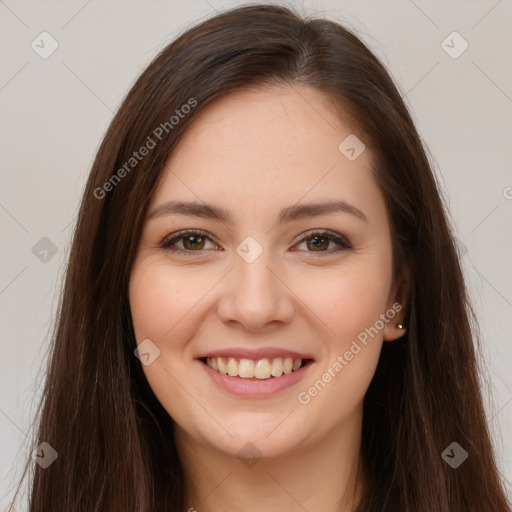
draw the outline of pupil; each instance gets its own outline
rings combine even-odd
[[[310,240],[312,240],[312,244],[314,248],[318,248],[322,246],[322,241],[326,242],[324,241],[328,240],[324,237],[319,236],[315,236]]]
[[[185,245],[187,248],[193,247],[191,248],[196,248],[201,246],[201,242],[203,241],[203,238],[198,236],[190,236],[185,238]],[[186,246],[190,244],[190,247]]]

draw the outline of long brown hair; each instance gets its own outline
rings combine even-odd
[[[364,399],[362,461],[369,480],[358,511],[455,512],[510,511],[495,463],[479,386],[473,321],[454,241],[449,229],[445,211],[427,156],[403,100],[382,64],[353,33],[333,21],[305,18],[285,7],[258,4],[240,7],[219,14],[186,31],[157,56],[132,87],[109,127],[94,162],[81,203],[52,343],[43,396],[37,416],[38,432],[34,447],[45,441],[59,453],[56,461],[45,469],[29,461],[25,469],[32,468],[30,512],[144,511],[185,510],[182,469],[172,438],[173,421],[151,391],[134,351],[136,346],[128,298],[128,282],[147,206],[169,155],[198,113],[215,99],[239,88],[273,84],[306,84],[340,101],[374,156],[373,172],[385,199],[391,220],[395,276],[407,267],[411,278],[405,338],[384,344],[376,373]],[[441,453],[456,441],[469,456],[456,470],[447,463]],[[140,147],[150,147],[148,136],[155,144],[142,159],[131,160]]]

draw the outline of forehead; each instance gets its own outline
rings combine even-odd
[[[330,96],[309,87],[295,86],[276,86],[236,91],[216,100],[201,111],[182,137],[168,161],[152,201],[152,206],[176,196],[182,199],[219,203],[256,214],[264,206],[280,206],[298,202],[303,198],[308,200],[349,198],[360,205],[382,201],[371,171],[371,155],[368,148],[352,161],[339,149],[340,143],[355,135],[341,106]]]

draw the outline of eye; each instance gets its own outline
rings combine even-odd
[[[171,235],[163,240],[159,245],[161,249],[190,256],[194,253],[204,252],[204,249],[219,249],[220,247],[208,234],[200,230],[186,230]],[[323,253],[331,254],[343,250],[349,250],[354,248],[345,237],[336,233],[324,230],[314,230],[305,234],[294,247],[299,247],[304,243],[306,247],[305,251],[311,253]],[[212,244],[211,248],[206,247],[208,242]],[[333,243],[337,248],[330,247]]]
[[[307,233],[301,238],[297,247],[303,244],[305,244],[307,252],[320,253],[326,253],[330,254],[342,250],[349,250],[354,248],[345,237],[329,231],[323,230],[315,230]],[[338,248],[329,248],[331,242],[338,246]]]
[[[171,235],[165,239],[160,244],[160,248],[171,251],[188,255],[192,255],[193,252],[203,252],[208,240],[214,246],[210,248],[216,249],[220,246],[213,242],[209,236],[205,232],[198,230],[188,230],[186,231],[182,231]]]

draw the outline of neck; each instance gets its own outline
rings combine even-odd
[[[268,458],[264,457],[250,464],[221,452],[210,446],[199,443],[176,425],[175,440],[182,463],[186,484],[186,511],[217,512],[228,510],[236,510],[241,512],[270,511],[296,511],[347,512],[355,510],[364,489],[364,482],[360,463],[361,425],[362,414],[353,421],[343,425],[312,443],[299,445],[290,453]]]

